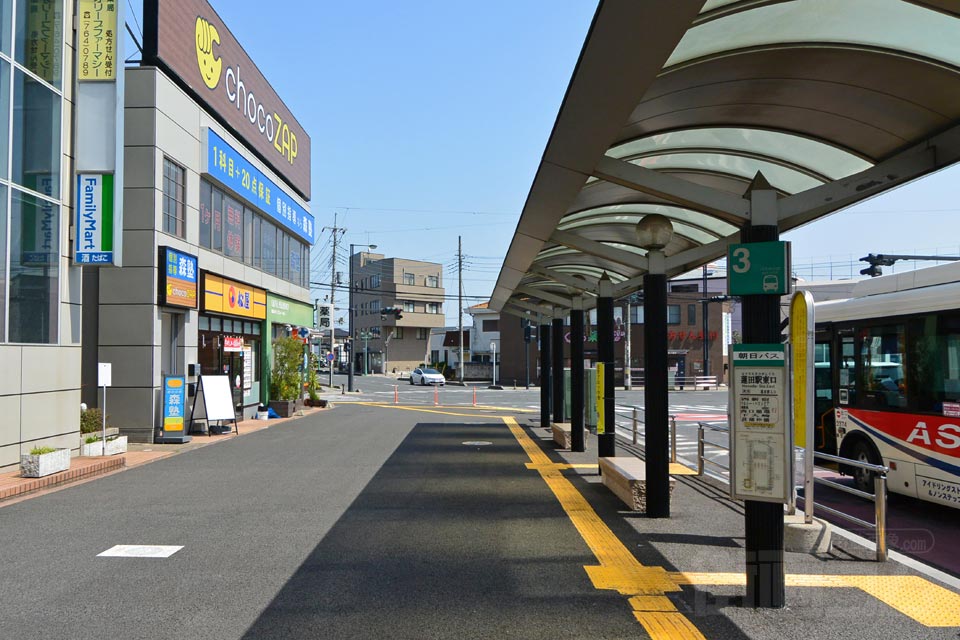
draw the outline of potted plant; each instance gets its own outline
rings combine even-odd
[[[271,372],[271,399],[269,405],[280,417],[288,417],[296,411],[297,400],[302,397],[301,386],[301,374],[300,370],[303,354],[303,342],[291,337],[281,337],[273,342],[273,364]]]
[[[48,447],[34,447],[29,454],[21,455],[21,476],[26,477],[38,478],[69,469],[71,457],[69,449]]]
[[[107,437],[105,451],[100,435],[91,435],[86,437],[81,449],[81,456],[92,456],[115,455],[127,451],[128,436],[123,436],[115,435]]]

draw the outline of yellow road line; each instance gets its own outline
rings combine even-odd
[[[678,611],[665,593],[679,591],[680,587],[673,581],[662,567],[643,566],[630,552],[597,515],[588,502],[562,473],[561,465],[554,464],[545,453],[526,433],[512,417],[502,418],[532,462],[529,467],[536,469],[557,498],[570,519],[599,562],[600,566],[584,566],[586,571],[596,589],[615,590],[624,595],[634,596],[629,601],[635,617],[654,640],[705,640],[703,636],[689,620]]]

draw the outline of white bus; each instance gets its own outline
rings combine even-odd
[[[815,413],[817,417],[816,450],[889,467],[888,490],[960,509],[960,261],[936,267],[858,281],[849,299],[816,303]],[[841,472],[852,475],[858,488],[872,492],[873,476],[867,472],[841,467]]]

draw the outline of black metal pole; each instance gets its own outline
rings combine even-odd
[[[570,311],[571,395],[571,450],[577,452],[585,452],[584,425],[584,313],[582,309],[575,309]]]
[[[709,336],[708,331],[709,295],[707,291],[708,283],[708,273],[707,264],[703,265],[702,284],[702,327],[703,339],[702,343],[703,351],[703,368],[702,375],[706,376],[710,376],[709,363]]]
[[[612,457],[616,455],[615,427],[615,387],[614,383],[615,371],[613,297],[601,295],[597,301],[597,327],[598,361],[604,364],[604,414],[605,432],[598,435],[598,457]]]
[[[785,606],[784,527],[784,512],[782,504],[747,500],[745,505],[746,589],[745,605],[756,608],[781,608]],[[780,344],[780,296],[767,294],[763,295],[746,295],[742,297],[743,343]],[[778,227],[769,225],[761,226],[746,225],[741,231],[741,242],[778,241]]]
[[[645,455],[647,492],[646,513],[648,517],[670,517],[669,456],[669,412],[667,374],[667,287],[665,274],[648,273],[644,277],[644,319],[645,413]]]
[[[553,329],[552,358],[553,370],[552,374],[553,390],[553,422],[558,423],[564,422],[564,378],[563,374],[564,366],[564,355],[563,350],[564,338],[564,323],[562,318],[553,318],[552,325]]]
[[[551,378],[552,374],[551,351],[551,326],[547,321],[539,326],[540,360],[540,385],[541,407],[541,426],[549,429],[551,425]]]

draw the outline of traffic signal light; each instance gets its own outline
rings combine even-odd
[[[874,277],[882,275],[882,270],[880,266],[872,264],[868,267],[860,270],[860,275],[869,275],[870,277]]]
[[[536,328],[533,324],[529,324],[524,327],[524,342],[529,343],[537,339],[537,333]]]
[[[403,317],[401,308],[391,307],[386,307],[381,310],[381,319],[385,319],[387,315],[392,315],[398,320]]]

